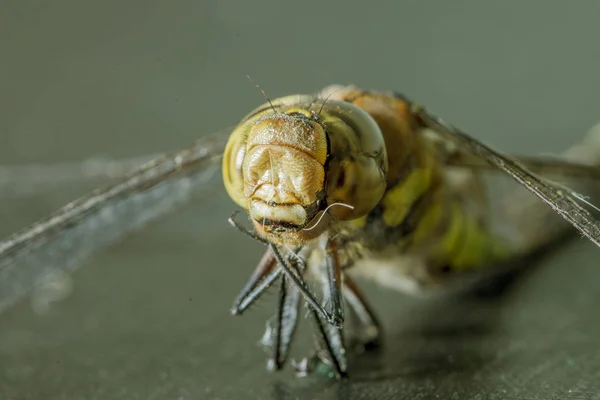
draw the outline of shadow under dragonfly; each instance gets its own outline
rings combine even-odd
[[[384,346],[378,351],[355,355],[351,361],[352,368],[351,373],[354,381],[364,381],[383,380],[400,377],[409,378],[432,378],[458,371],[476,371],[484,367],[491,359],[495,358],[495,340],[502,328],[502,312],[519,286],[528,284],[530,279],[559,246],[560,238],[538,249],[531,254],[489,268],[498,271],[482,278],[477,283],[451,295],[425,301],[410,311],[409,315],[398,316],[395,320],[395,327],[387,329],[393,333],[384,338]]]

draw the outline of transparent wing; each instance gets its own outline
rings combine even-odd
[[[568,150],[561,155],[527,156],[511,154],[503,157],[513,160],[531,172],[552,179],[573,181],[574,179],[581,180],[600,180],[600,169],[598,164],[600,160],[600,123],[589,131],[587,135],[576,143]],[[463,141],[458,141],[454,134],[449,134],[448,129],[457,129],[444,123],[445,131],[434,130],[425,130],[424,133],[430,142],[434,143],[445,159],[445,164],[452,167],[481,170],[493,172],[506,172],[487,160],[479,153],[473,152],[473,148],[461,145]],[[432,128],[439,127],[442,122],[439,118]],[[430,119],[437,118],[429,114]],[[429,128],[433,126],[428,123]]]
[[[41,164],[11,165],[0,165],[0,198],[18,198],[32,196],[76,184],[96,185],[122,178],[144,164],[160,156],[156,154],[124,159],[112,159],[104,157],[94,157],[81,161]]]
[[[548,157],[538,156],[539,157],[510,155],[509,158],[514,160],[528,170],[533,173],[541,175],[545,177],[556,179],[583,179],[600,180],[600,168],[595,165],[585,164],[549,156]],[[484,159],[475,155],[462,152],[453,154],[447,161],[448,165],[455,167],[499,171],[496,166],[489,163]]]
[[[202,138],[190,147],[152,160],[111,186],[99,189],[65,206],[50,216],[12,235],[0,243],[0,312],[18,300],[49,274],[58,270],[67,271],[75,269],[90,253],[106,246],[126,234],[140,227],[147,222],[163,215],[178,205],[189,200],[194,193],[202,192],[205,184],[219,167],[229,131]]]
[[[588,211],[579,204],[577,199],[563,188],[551,184],[530,171],[518,161],[501,153],[478,141],[464,132],[448,124],[438,117],[420,107],[415,109],[415,114],[420,120],[423,125],[437,132],[444,137],[456,143],[459,148],[463,149],[488,164],[506,173],[542,200],[596,245],[600,246],[600,222],[593,217]]]

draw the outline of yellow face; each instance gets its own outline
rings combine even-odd
[[[277,100],[258,109],[242,121],[232,133],[225,151],[223,163],[223,179],[229,195],[234,201],[248,212],[258,235],[274,243],[299,244],[318,236],[325,231],[333,220],[346,220],[361,217],[376,205],[385,189],[385,171],[387,164],[381,134],[374,123],[369,125],[376,140],[368,139],[367,144],[371,146],[375,141],[378,152],[367,153],[357,148],[356,135],[351,131],[362,124],[348,124],[328,109],[337,106],[337,111],[348,117],[364,117],[368,115],[347,103],[329,102],[323,107],[322,101],[316,102],[311,96],[291,96]],[[369,194],[361,193],[361,189],[371,189]]]

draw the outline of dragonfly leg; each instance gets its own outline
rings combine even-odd
[[[281,268],[276,264],[276,260],[271,251],[267,250],[248,282],[244,287],[235,302],[232,312],[239,315],[245,310],[279,277],[281,282],[277,310],[275,317],[275,325],[268,321],[265,333],[260,343],[272,353],[267,364],[268,370],[277,370],[282,368],[288,356],[290,347],[297,324],[299,308],[300,293],[296,286],[289,282],[285,275],[282,276]],[[304,262],[301,255],[290,255],[288,262],[297,274],[301,275],[304,268]]]
[[[327,282],[328,287],[324,287],[324,292],[327,293],[326,299],[330,299],[332,306],[332,315],[340,321],[344,321],[344,315],[342,307],[342,277],[341,266],[339,258],[337,242],[334,240],[330,240],[327,245],[327,253],[325,269],[322,273],[324,279],[323,282]]]
[[[319,360],[328,366],[337,377],[345,377],[347,369],[347,360],[343,334],[343,329],[324,322],[316,311],[312,310],[312,318],[315,324],[315,336],[317,347],[317,356]],[[322,285],[325,301],[332,303],[333,315],[343,320],[342,299],[342,285],[341,266],[339,262],[337,244],[331,239],[327,244],[327,255],[326,260],[320,268],[320,281]]]
[[[357,331],[354,333],[358,340],[360,345],[367,349],[371,349],[379,347],[381,343],[381,334],[382,330],[377,317],[357,285],[351,277],[346,274],[344,275],[343,290],[344,298],[358,320],[359,324]]]
[[[343,319],[339,313],[328,313],[323,306],[315,297],[311,292],[305,281],[302,278],[284,258],[280,251],[275,244],[270,244],[269,246],[282,270],[287,277],[298,289],[303,296],[308,305],[324,318],[328,323],[337,327],[341,327],[343,324]]]
[[[263,344],[269,345],[272,352],[271,358],[268,360],[267,367],[270,371],[277,370],[282,368],[289,354],[290,346],[297,326],[299,311],[300,293],[296,286],[287,281],[286,277],[282,275],[281,280],[280,295],[278,301],[276,319],[276,323],[273,331],[268,330],[267,335],[269,335],[268,342]]]
[[[333,373],[339,378],[347,377],[347,364],[346,349],[344,345],[343,334],[343,330],[328,323],[324,323],[321,318],[315,310],[311,310],[312,318],[315,324],[315,336],[317,347],[316,357],[323,363],[328,366]]]
[[[295,284],[300,292],[304,297],[307,303],[321,315],[331,324],[336,326],[341,327],[343,323],[343,315],[340,319],[340,315],[336,313],[329,314],[314,296],[304,281],[302,280],[285,259],[281,253],[280,249],[273,243],[269,243],[244,227],[235,220],[236,213],[229,218],[229,223],[241,232],[258,241],[268,246],[280,267],[280,270],[287,276],[289,280]],[[243,297],[244,292],[242,292],[238,298],[238,300]],[[236,305],[234,305],[233,313],[236,314]],[[252,279],[246,286],[251,285]]]
[[[250,278],[241,291],[235,301],[231,311],[232,315],[239,315],[253,303],[260,295],[263,291],[267,289],[280,274],[278,270],[274,268],[276,265],[276,261],[271,251],[267,249]]]

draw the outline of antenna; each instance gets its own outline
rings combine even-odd
[[[339,88],[328,94],[328,95],[324,100],[321,106],[317,115],[320,117],[322,111],[327,102],[333,94],[334,94],[342,89],[341,87]]]
[[[264,90],[260,87],[256,81],[254,81],[252,77],[248,75],[245,76],[250,80],[250,82],[254,84],[256,88],[260,91],[265,99],[266,99],[274,113],[277,113],[277,111],[274,106],[271,100]]]

